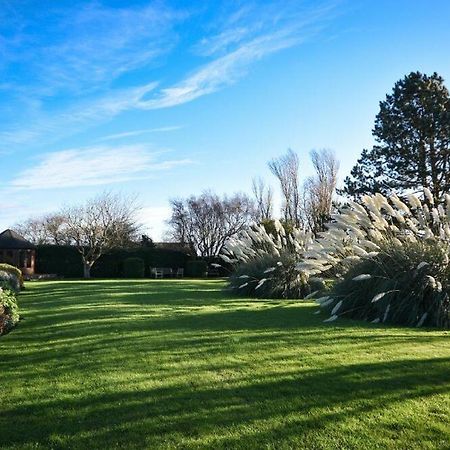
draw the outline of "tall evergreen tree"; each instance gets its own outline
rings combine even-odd
[[[430,76],[417,72],[412,72],[396,83],[391,95],[387,95],[385,101],[380,102],[380,110],[376,117],[373,133],[377,144],[370,150],[365,149],[351,172],[351,177],[345,178],[345,186],[342,192],[353,197],[378,192],[386,194],[393,191],[399,194],[419,190],[423,187],[428,187],[432,193],[435,201],[439,201],[443,193],[450,191],[450,96],[442,78],[436,72]]]

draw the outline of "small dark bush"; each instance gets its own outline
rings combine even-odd
[[[135,257],[131,257],[124,260],[123,269],[123,276],[126,278],[144,278],[145,272],[145,264],[142,258]]]
[[[189,277],[199,278],[206,277],[207,273],[207,262],[203,260],[191,260],[186,262],[186,275]]]

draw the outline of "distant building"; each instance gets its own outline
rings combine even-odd
[[[185,244],[178,242],[155,242],[154,245],[156,248],[168,250],[177,251],[190,255],[195,254],[195,250],[194,252],[187,244]]]
[[[0,233],[0,263],[6,263],[19,268],[24,275],[32,275],[35,271],[35,265],[36,255],[35,246],[24,238],[12,230],[8,229]]]

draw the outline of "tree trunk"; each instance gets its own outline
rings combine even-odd
[[[83,265],[83,274],[85,279],[89,279],[91,276],[90,272],[91,270],[91,265],[88,263],[84,262]]]

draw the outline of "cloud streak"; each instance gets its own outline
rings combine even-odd
[[[185,18],[186,14],[181,11],[176,11],[159,2],[137,7],[110,7],[94,2],[62,7],[57,2],[48,5],[45,10],[10,6],[8,17],[14,17],[14,22],[5,30],[1,30],[9,25],[7,17],[0,27],[0,31],[8,31],[7,38],[0,42],[0,50],[3,42],[4,64],[13,63],[21,70],[25,69],[34,76],[21,80],[20,90],[28,89],[28,93],[34,96],[44,96],[53,95],[59,92],[92,92],[107,85],[115,79],[125,73],[148,64],[165,53],[169,52],[177,42],[177,35],[173,27]],[[28,42],[33,42],[32,46],[24,45]],[[21,30],[13,33],[11,28]]]
[[[161,127],[141,130],[137,130],[126,132],[108,135],[97,140],[99,141],[105,141],[122,139],[132,137],[140,136],[146,134],[175,131],[184,128],[181,126],[167,126],[165,127]]]
[[[147,146],[139,145],[125,145],[116,147],[100,146],[78,149],[70,149],[42,155],[38,164],[19,173],[17,177],[12,180],[11,187],[20,190],[32,190],[70,188],[103,185],[123,182],[138,178],[147,178],[160,171],[170,170],[175,167],[192,163],[189,159],[160,160],[161,152],[152,152]]]
[[[247,74],[253,64],[279,51],[298,45],[320,31],[332,15],[336,3],[325,3],[313,9],[301,8],[298,2],[287,1],[270,3],[269,6],[249,5],[227,14],[227,20],[218,20],[219,25],[216,30],[200,40],[192,50],[209,60],[188,73],[177,82],[166,86],[154,79],[133,87],[109,89],[56,113],[40,112],[30,128],[19,124],[0,133],[0,142],[21,145],[39,141],[43,138],[48,142],[110,120],[127,111],[137,110],[146,111],[175,107],[211,94],[234,84]],[[75,21],[76,26],[88,28],[88,42],[75,45],[75,55],[70,56],[69,44],[61,45],[52,53],[64,55],[59,75],[49,78],[67,80],[65,73],[75,72],[75,79],[83,80],[82,72],[88,74],[95,66],[97,56],[101,66],[94,76],[92,85],[108,76],[113,78],[124,72],[130,71],[154,57],[144,51],[135,58],[133,26],[136,20],[136,32],[148,40],[151,36],[144,30],[155,21],[163,29],[171,26],[177,16],[175,12],[166,12],[159,18],[154,6],[144,10],[122,10],[118,19],[113,19],[109,10],[103,10],[98,7],[91,7],[82,11]],[[118,21],[118,33],[106,33],[106,37],[100,38],[99,49],[94,49],[95,17],[99,18],[100,30],[109,28],[114,20]],[[111,53],[108,49],[111,42],[120,50]],[[130,46],[129,62],[121,61],[122,56],[127,55]],[[156,40],[152,45],[161,48],[161,41]],[[82,56],[93,52],[85,63]],[[112,139],[127,137],[122,133]]]

